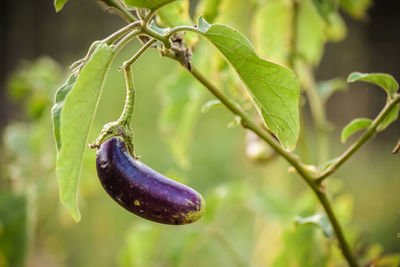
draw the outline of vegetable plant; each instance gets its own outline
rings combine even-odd
[[[89,133],[111,63],[126,45],[136,39],[141,43],[140,49],[124,62],[118,69],[124,73],[126,88],[126,100],[120,118],[105,125],[98,138],[90,144],[90,148],[97,149],[97,165],[99,177],[108,194],[122,206],[144,218],[168,224],[183,224],[195,221],[204,213],[204,201],[199,193],[167,178],[138,161],[134,147],[136,141],[131,124],[136,97],[132,66],[149,49],[157,49],[162,57],[173,60],[215,97],[199,108],[197,99],[185,99],[187,107],[195,107],[197,112],[211,112],[217,106],[224,106],[233,114],[231,127],[239,125],[252,134],[257,146],[265,146],[253,158],[266,151],[283,158],[312,191],[324,210],[323,214],[296,218],[297,225],[310,223],[320,226],[327,237],[335,238],[342,254],[349,266],[360,266],[359,262],[332,207],[326,182],[361,146],[396,120],[398,116],[400,97],[396,80],[390,74],[352,72],[347,79],[347,83],[360,82],[372,83],[386,91],[386,104],[374,119],[358,118],[349,123],[342,131],[341,140],[345,141],[356,132],[363,130],[359,138],[337,157],[329,159],[326,153],[328,126],[323,102],[334,92],[346,86],[341,79],[317,84],[312,70],[319,62],[325,41],[339,41],[345,34],[344,24],[339,13],[340,8],[356,17],[361,16],[368,6],[365,1],[325,1],[298,0],[252,1],[245,6],[255,12],[252,32],[259,52],[243,34],[230,26],[213,22],[218,16],[221,1],[205,0],[196,5],[195,23],[189,15],[189,9],[195,3],[186,1],[160,0],[98,0],[102,5],[122,17],[128,24],[101,40],[93,42],[86,56],[72,65],[72,72],[63,86],[57,91],[52,113],[57,150],[57,169],[61,200],[76,221],[81,219],[77,202],[78,182],[85,150],[89,143]],[[304,98],[309,106],[316,130],[319,162],[311,165],[295,150],[297,143],[302,141],[304,103]],[[177,149],[185,140],[170,140],[174,156],[184,164],[184,149]],[[54,0],[55,8],[60,11],[67,0]],[[237,84],[229,71],[233,71],[241,82]],[[170,95],[172,103],[179,100]],[[207,41],[206,47],[200,39]],[[398,151],[398,144],[392,152]],[[165,182],[162,186],[156,180]]]

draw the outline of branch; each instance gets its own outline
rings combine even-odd
[[[316,182],[320,184],[328,177],[334,172],[342,165],[365,143],[375,135],[377,128],[385,118],[388,113],[400,102],[400,94],[396,94],[391,100],[389,100],[381,111],[361,137],[354,143],[341,155],[337,158],[336,162],[324,171],[316,178]]]

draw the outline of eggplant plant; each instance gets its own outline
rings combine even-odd
[[[124,208],[146,219],[167,224],[187,224],[198,220],[206,212],[203,197],[191,188],[171,180],[142,163],[135,154],[134,143],[141,141],[134,138],[131,123],[136,97],[131,66],[149,49],[157,49],[161,56],[172,60],[183,67],[192,77],[215,97],[201,108],[205,112],[217,105],[225,106],[234,116],[231,126],[239,125],[254,135],[273,154],[286,160],[314,194],[326,213],[315,216],[295,219],[298,224],[312,223],[321,227],[326,235],[335,238],[342,254],[349,266],[361,266],[333,209],[326,185],[328,178],[348,160],[361,146],[396,120],[398,116],[400,98],[397,81],[390,75],[381,73],[368,73],[352,72],[346,82],[365,82],[374,84],[386,91],[387,101],[379,114],[373,119],[355,119],[342,130],[342,142],[356,132],[364,130],[360,137],[339,156],[329,160],[326,154],[327,133],[324,100],[344,83],[330,83],[318,90],[312,68],[319,62],[325,39],[333,41],[343,38],[343,22],[340,17],[339,7],[350,13],[356,11],[348,1],[318,1],[304,0],[252,2],[247,6],[254,11],[260,9],[255,21],[263,21],[263,27],[254,24],[256,42],[263,44],[263,58],[256,52],[251,42],[239,31],[227,25],[211,22],[217,17],[220,1],[202,1],[198,6],[197,19],[194,24],[188,14],[189,1],[160,0],[98,0],[102,5],[122,17],[128,24],[101,40],[95,41],[90,47],[86,56],[73,64],[73,70],[67,81],[57,92],[52,112],[54,131],[58,151],[57,164],[61,200],[76,221],[81,219],[77,202],[78,183],[84,151],[88,144],[89,133],[109,69],[113,60],[127,44],[136,39],[142,44],[141,48],[118,68],[124,72],[127,93],[123,112],[118,120],[106,124],[98,137],[89,147],[97,149],[97,169],[100,180],[107,193]],[[240,80],[242,90],[236,95],[219,88],[192,58],[203,51],[197,48],[200,38],[205,39],[224,59],[215,70],[217,74],[223,68],[231,68]],[[307,99],[316,128],[318,142],[321,148],[319,164],[307,165],[294,151],[301,135],[301,98]],[[56,10],[60,11],[67,0],[54,0]],[[208,51],[201,56],[206,66],[213,52]],[[368,5],[362,5],[357,11],[363,13]],[[399,145],[392,152],[397,153]]]

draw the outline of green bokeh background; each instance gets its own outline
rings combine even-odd
[[[19,42],[13,47],[16,24],[12,23],[11,14],[23,14],[25,9],[16,13],[15,4],[6,4],[9,14],[6,18],[9,33],[5,35],[9,53],[4,62],[11,70],[2,72],[4,88],[2,100],[4,113],[2,132],[0,180],[0,266],[51,266],[313,266],[346,266],[334,241],[324,238],[320,230],[310,225],[295,226],[294,219],[297,215],[306,216],[322,210],[314,197],[295,173],[288,172],[289,165],[281,159],[275,158],[266,163],[255,163],[245,156],[245,132],[241,127],[227,128],[234,117],[220,105],[197,118],[188,155],[190,166],[183,170],[171,153],[158,127],[163,95],[159,83],[179,69],[175,62],[159,56],[156,50],[149,50],[133,67],[137,98],[132,125],[135,133],[135,152],[142,156],[141,160],[155,169],[194,188],[205,196],[207,207],[205,218],[195,224],[179,227],[166,226],[146,221],[129,213],[121,208],[106,195],[97,178],[95,167],[95,150],[86,150],[79,188],[79,199],[82,221],[76,225],[59,201],[57,181],[54,170],[56,153],[49,113],[55,91],[67,75],[66,65],[84,55],[90,41],[101,38],[123,25],[116,17],[103,13],[93,1],[71,1],[59,15],[52,14],[51,3],[39,2],[35,14],[47,14],[40,19],[36,18],[39,40],[32,38],[35,49],[21,48],[19,58],[31,58],[11,63],[10,58],[23,45]],[[335,174],[329,185],[335,209],[349,239],[361,255],[364,244],[368,244],[363,257],[400,252],[400,240],[396,234],[400,232],[399,157],[389,154],[399,136],[400,128],[397,120],[389,129],[367,144]],[[388,63],[371,67],[379,50],[374,48],[382,39],[373,39],[368,33],[374,23],[374,13],[379,24],[383,24],[379,5],[370,9],[371,22],[356,22],[347,17],[349,36],[343,43],[329,45],[317,72],[317,78],[344,77],[352,71],[386,71],[399,78],[398,52],[389,59],[387,52],[382,51],[381,60]],[[353,118],[359,116],[374,116],[384,102],[384,93],[373,87],[364,84],[352,86],[351,90],[335,94],[327,104],[329,120],[333,122],[334,129],[331,135],[329,153],[332,158],[342,152],[349,144],[341,144],[339,139],[340,129]],[[140,46],[136,41],[122,52],[111,68],[89,139],[94,140],[105,123],[116,120],[122,111],[125,94],[123,75],[116,68]],[[247,34],[248,22],[245,18],[235,21],[226,21]],[[310,130],[306,138],[310,147],[312,158],[316,159],[315,138]],[[389,51],[400,41],[389,39],[386,45]],[[307,109],[305,127],[312,128]],[[212,97],[205,90],[202,94],[204,102]],[[386,31],[399,21],[392,18]],[[53,40],[54,47],[50,44],[45,40]],[[51,58],[38,55],[50,54]],[[57,38],[49,38],[53,32]],[[365,62],[357,61],[361,56]],[[27,8],[33,3],[25,3]]]

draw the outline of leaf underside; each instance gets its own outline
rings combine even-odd
[[[78,182],[82,165],[84,152],[87,146],[89,132],[96,110],[104,83],[109,67],[114,55],[112,48],[105,44],[100,44],[77,76],[73,74],[69,77],[67,82],[58,91],[56,97],[56,102],[52,110],[54,129],[58,149],[57,164],[56,169],[59,181],[60,195],[61,200],[76,221],[80,221],[80,215],[77,204],[77,196]]]
[[[359,131],[363,129],[367,128],[372,124],[372,120],[364,118],[357,118],[352,121],[347,125],[343,129],[341,135],[341,142],[346,142],[346,141],[350,136]]]
[[[383,73],[368,73],[352,72],[348,77],[347,81],[350,82],[362,81],[374,84],[380,87],[386,91],[390,98],[391,97],[392,97],[399,87],[399,85],[395,79],[391,75]]]
[[[299,114],[298,110],[299,98],[299,86],[296,78],[293,72],[289,69],[285,67],[263,59],[257,56],[252,45],[241,33],[227,26],[219,24],[210,25],[201,17],[199,17],[198,24],[198,28],[202,33],[224,56],[245,84],[252,99],[255,103],[258,110],[262,116],[266,125],[279,140],[283,148],[288,151],[294,150],[299,134]]]

